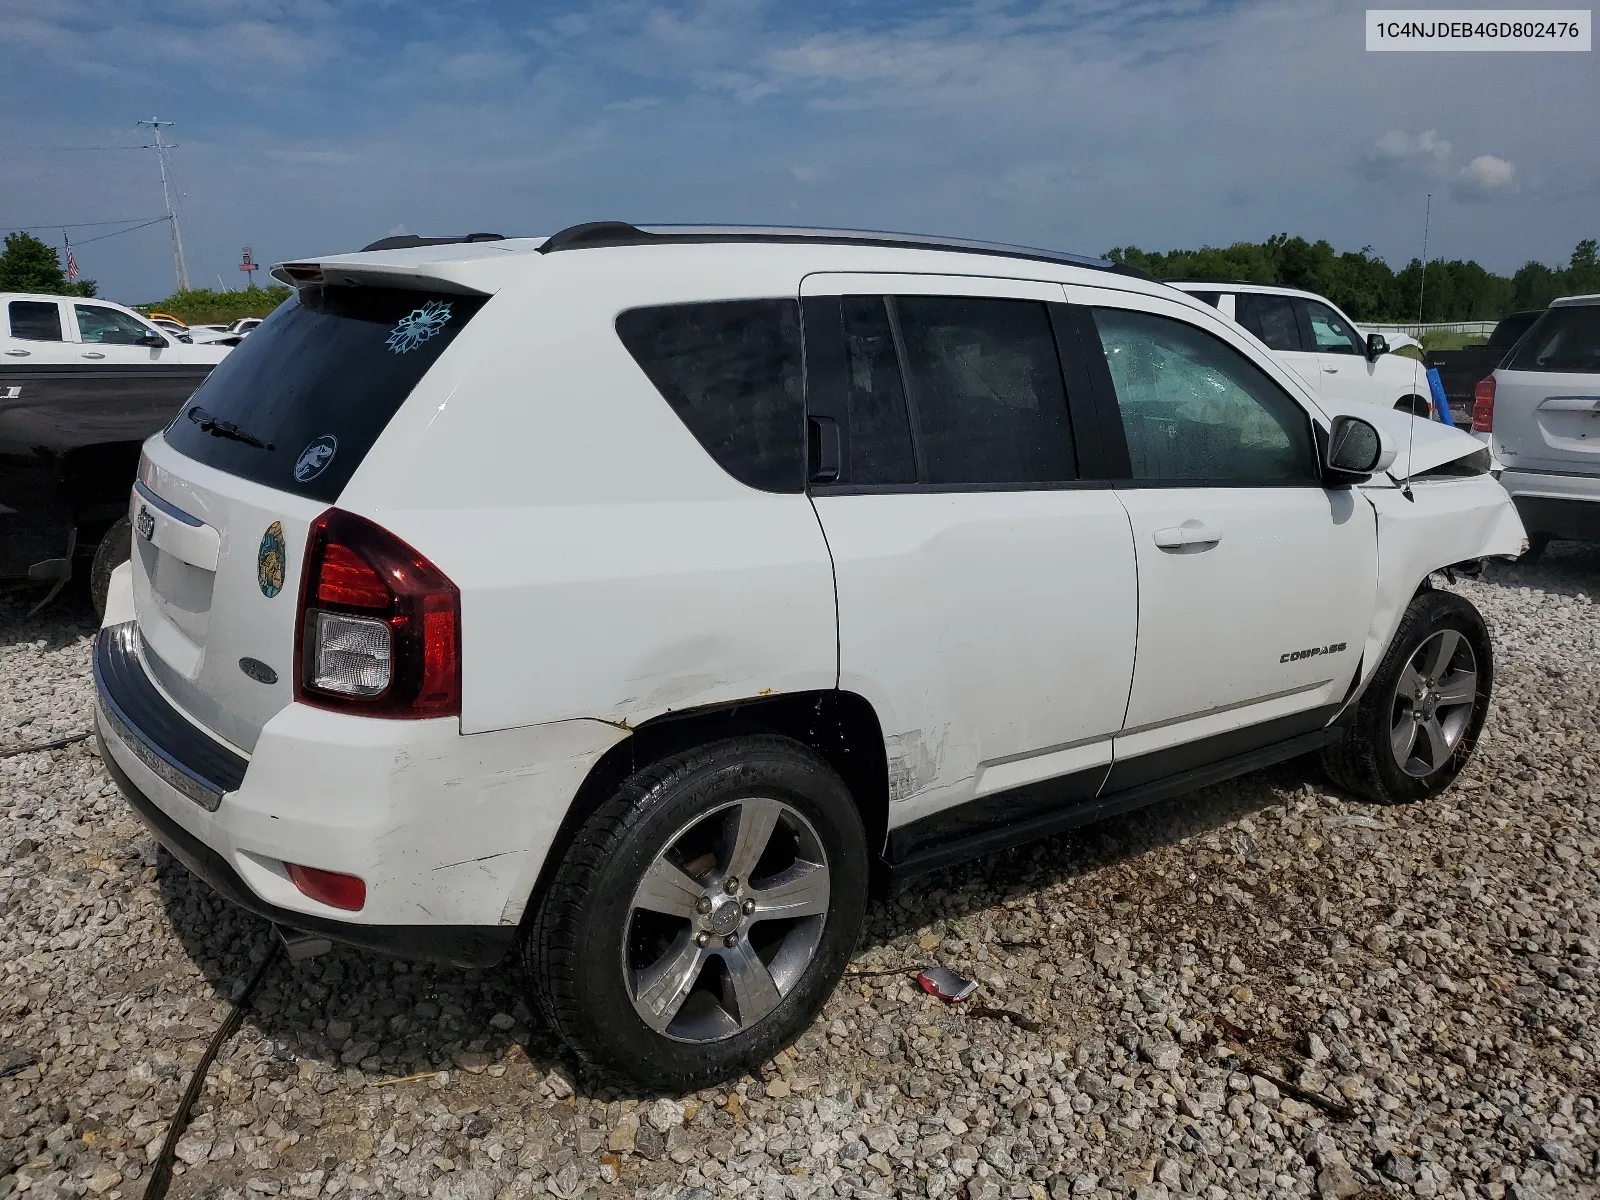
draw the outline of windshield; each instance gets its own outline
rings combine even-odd
[[[257,327],[211,373],[164,435],[178,451],[207,465],[262,484],[330,503],[336,499],[373,443],[419,381],[485,301],[487,297],[374,287],[303,287]]]

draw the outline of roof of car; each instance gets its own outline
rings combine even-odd
[[[587,222],[545,237],[511,238],[482,233],[450,237],[396,236],[375,241],[361,251],[281,263],[272,270],[275,278],[293,285],[320,282],[325,264],[356,272],[365,270],[419,274],[473,288],[460,270],[444,272],[437,269],[448,263],[470,271],[470,265],[568,251],[634,247],[704,245],[824,245],[865,248],[927,250],[1038,262],[1150,280],[1150,276],[1138,269],[1094,257],[1043,248],[920,234],[850,229],[725,225],[631,225],[620,222]]]
[[[1565,306],[1600,305],[1600,293],[1561,297],[1551,301],[1550,307]]]

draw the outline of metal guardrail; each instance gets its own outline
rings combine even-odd
[[[1492,333],[1498,322],[1494,320],[1461,322],[1360,324],[1363,333],[1404,334],[1420,339],[1427,332],[1443,332],[1479,336],[1487,336]]]

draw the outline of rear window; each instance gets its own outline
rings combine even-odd
[[[416,385],[485,301],[486,297],[369,287],[312,287],[300,289],[222,360],[165,433],[166,440],[178,451],[205,464],[264,485],[329,503],[335,500],[379,435]]]
[[[13,301],[9,305],[9,322],[12,336],[18,339],[48,341],[62,341],[62,333],[59,306],[53,302]]]
[[[692,434],[725,471],[744,484],[767,492],[803,492],[805,472],[804,407],[798,302],[791,300],[743,300],[685,304],[628,310],[617,316],[616,329],[625,347]]]
[[[1600,372],[1600,303],[1551,308],[1545,311],[1515,349],[1505,365],[1505,369],[1520,371],[1573,372],[1586,373]]]

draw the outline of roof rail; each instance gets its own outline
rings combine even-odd
[[[902,248],[937,249],[1080,266],[1150,280],[1154,278],[1140,269],[1108,260],[1039,248],[937,236],[858,230],[772,226],[695,225],[661,225],[641,227],[618,221],[596,221],[574,225],[549,236],[538,248],[540,253],[589,248],[653,244],[765,243],[857,245]]]
[[[361,252],[401,249],[425,246],[482,242],[504,240],[504,235],[494,233],[479,232],[466,235],[428,237],[408,234],[385,237],[363,247]]]
[[[1166,284],[1191,283],[1220,284],[1266,287],[1288,287],[1292,286],[1247,279],[1205,276],[1186,276],[1184,277],[1162,278],[1158,281]]]

